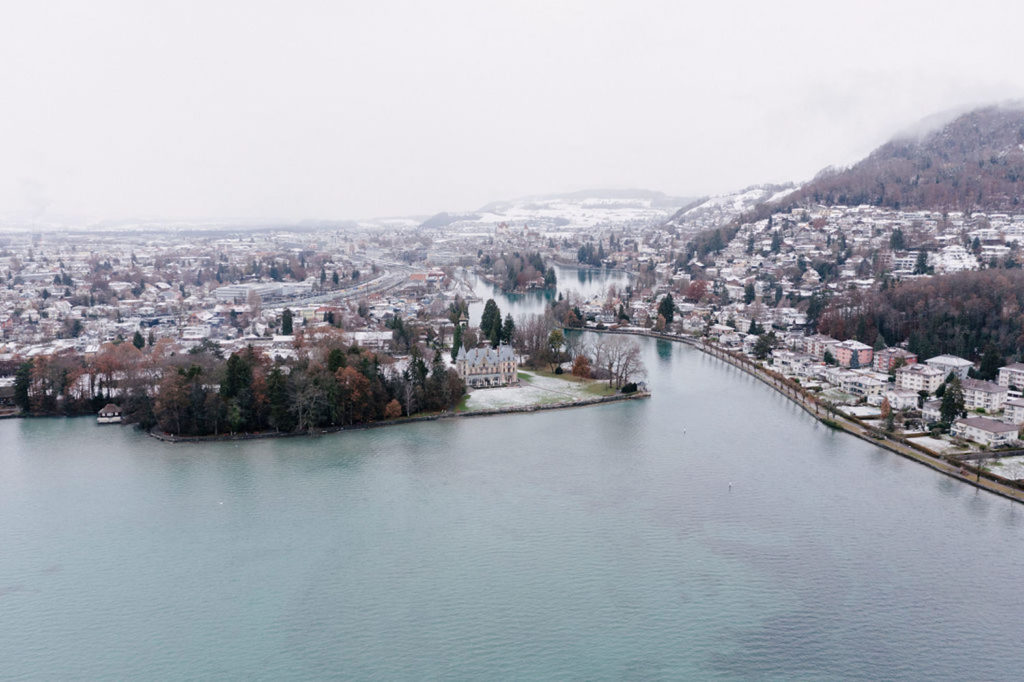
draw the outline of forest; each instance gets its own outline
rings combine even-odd
[[[122,406],[127,421],[146,429],[156,427],[174,435],[199,435],[267,431],[289,432],[359,424],[451,408],[464,396],[464,384],[436,350],[429,359],[422,348],[413,344],[407,365],[400,370],[391,358],[345,342],[339,330],[318,329],[316,335],[297,335],[298,359],[289,362],[273,361],[252,346],[224,358],[216,344],[209,342],[183,354],[161,344],[141,350],[130,343],[107,344],[92,358],[74,352],[24,361],[16,371],[15,402],[30,414],[93,414],[106,402],[114,400]]]
[[[994,269],[943,275],[891,285],[876,291],[853,290],[832,298],[819,317],[818,331],[842,340],[850,338],[877,346],[908,342],[908,349],[925,359],[946,352],[976,361],[992,346],[1004,362],[1019,360],[1024,349],[1024,269]]]

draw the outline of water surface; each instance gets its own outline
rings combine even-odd
[[[962,484],[854,438],[830,431],[751,377],[687,347],[641,338],[654,397],[649,400],[527,415],[436,422],[310,438],[195,445],[165,445],[126,428],[96,425],[90,418],[0,421],[0,678],[302,678],[453,679],[906,678],[1013,679],[1024,664],[1021,581],[1024,558],[1024,508]]]

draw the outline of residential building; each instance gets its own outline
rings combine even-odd
[[[941,369],[923,364],[916,364],[896,369],[896,387],[901,390],[920,391],[924,390],[931,394],[940,386],[948,374]]]
[[[955,373],[962,380],[967,378],[968,370],[974,365],[971,361],[952,355],[939,355],[924,361],[930,366],[934,367],[943,371],[943,379],[951,372]]]
[[[917,355],[902,348],[894,347],[890,347],[881,350],[874,353],[873,366],[876,371],[885,372],[889,372],[893,370],[898,362],[902,359],[902,365],[911,365],[917,362]]]
[[[922,417],[925,422],[931,424],[937,423],[941,421],[941,399],[932,399],[924,402],[922,408]]]
[[[812,336],[807,337],[805,341],[805,352],[819,359],[823,359],[827,350],[834,358],[836,354],[835,348],[840,342],[833,338],[821,334],[817,334]]]
[[[1001,410],[1007,397],[1007,388],[994,382],[978,380],[968,378],[963,380],[962,385],[965,408],[971,410],[983,409],[987,412],[993,413]]]
[[[516,357],[511,346],[502,344],[496,350],[489,347],[469,349],[461,348],[456,359],[456,371],[469,388],[477,388],[512,385],[518,383],[518,370]]]
[[[991,447],[1009,444],[1017,439],[1019,427],[1014,424],[1009,424],[985,417],[956,418],[950,431],[953,435]]]
[[[852,368],[870,367],[872,361],[873,349],[867,345],[852,339],[839,343],[834,348],[833,353],[840,366]]]
[[[1005,401],[1003,408],[1004,410],[1004,415],[1003,419],[1008,423],[1019,425],[1024,424],[1024,398],[1010,398]]]
[[[1002,386],[1008,387],[1013,386],[1020,390],[1024,389],[1024,363],[1013,363],[999,369],[997,383]]]

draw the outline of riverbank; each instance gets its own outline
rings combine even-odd
[[[758,379],[792,401],[817,420],[831,428],[842,431],[975,487],[1024,504],[1024,491],[1013,482],[1005,479],[999,480],[984,469],[931,451],[920,445],[864,424],[862,420],[842,414],[832,407],[823,403],[794,382],[761,366],[745,355],[736,353],[699,339],[635,328],[601,330],[587,329],[595,332],[644,336],[686,344],[727,363]]]
[[[165,442],[176,443],[193,443],[227,441],[257,440],[272,438],[307,437],[393,426],[431,421],[530,413],[539,411],[567,409],[638,399],[650,398],[651,394],[645,390],[627,394],[620,394],[545,404],[534,404],[472,410],[457,412],[448,411],[439,413],[396,418],[391,420],[294,432],[270,431],[266,432],[224,434],[204,436],[178,436],[154,429],[148,432],[150,436]]]

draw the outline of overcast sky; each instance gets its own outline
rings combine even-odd
[[[725,192],[755,183],[805,179],[829,164],[850,164],[898,131],[939,110],[1024,97],[1020,31],[1024,8],[1013,2],[701,2],[480,2],[298,2],[96,2],[47,2],[3,2],[0,17],[0,213],[7,220],[72,222],[139,217],[172,219],[334,219],[471,210],[491,200],[594,187],[648,188],[683,195]]]

